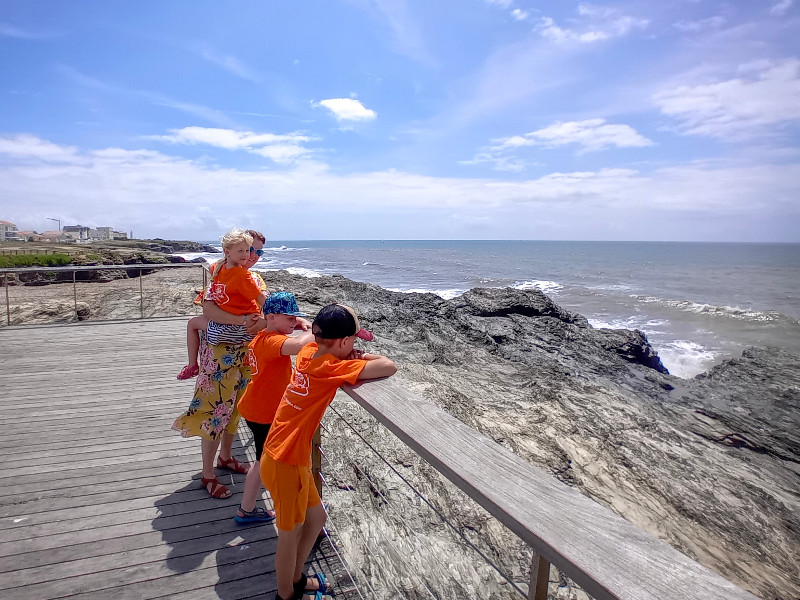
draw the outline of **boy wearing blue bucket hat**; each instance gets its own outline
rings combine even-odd
[[[247,361],[251,369],[252,377],[238,405],[238,410],[253,434],[256,459],[247,474],[241,503],[234,518],[237,523],[272,522],[275,517],[273,512],[255,505],[261,489],[260,462],[263,447],[276,411],[292,373],[291,355],[296,355],[303,346],[314,340],[308,322],[303,319],[307,315],[299,310],[295,296],[288,292],[277,292],[268,296],[263,306],[263,313],[268,325],[249,344]],[[297,329],[308,329],[299,335],[289,337]]]

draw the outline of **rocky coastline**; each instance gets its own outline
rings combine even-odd
[[[691,380],[670,376],[641,331],[593,329],[582,316],[563,309],[538,290],[474,289],[448,302],[432,294],[401,294],[336,276],[308,279],[281,271],[264,274],[270,289],[294,291],[303,309],[311,313],[332,300],[353,305],[377,337],[371,347],[396,359],[402,383],[451,413],[457,418],[759,597],[771,600],[798,600],[800,590],[800,358],[778,348],[753,348]],[[408,568],[399,571],[390,558],[360,553],[358,541],[381,533],[416,547],[408,528],[418,528],[433,545],[432,556],[445,550],[448,564],[458,565],[459,592],[442,592],[442,597],[512,598],[507,584],[444,535],[425,510],[416,508],[385,464],[358,449],[353,433],[335,417],[323,439],[336,468],[332,518],[351,509],[342,523],[353,523],[351,561],[403,583],[406,597],[428,597],[424,590],[444,580],[450,588],[454,574],[420,549],[414,563],[426,584],[410,581]],[[529,562],[518,540],[398,442],[352,402],[340,402],[339,411],[381,449],[456,526],[524,586]],[[561,576],[551,572],[550,598],[584,598],[583,593]],[[372,522],[359,518],[365,503],[375,509]],[[400,506],[400,519],[382,505],[394,501]]]
[[[538,290],[474,289],[449,301],[432,294],[402,294],[337,276],[308,278],[281,271],[263,273],[271,291],[292,290],[304,311],[312,313],[334,300],[352,305],[377,338],[368,346],[393,358],[399,365],[398,381],[478,431],[764,600],[799,600],[800,589],[800,358],[779,348],[752,348],[692,380],[671,376],[640,331],[593,329],[584,317],[564,309]],[[431,510],[398,481],[394,468],[523,589],[527,583],[530,550],[345,396],[337,400],[325,422],[326,488],[334,531],[349,562],[380,581],[393,581],[384,597],[429,598],[431,589],[441,598],[513,598],[516,592],[444,526]],[[164,269],[142,278],[146,291],[146,316],[193,314],[191,300],[202,279],[198,269]],[[138,283],[86,283],[78,290],[91,318],[139,317]],[[40,318],[42,305],[54,299],[29,294],[66,286],[15,288],[20,323]],[[553,569],[549,598],[582,600],[588,596]],[[71,289],[57,315],[48,320],[75,320]],[[388,465],[362,444],[359,435],[377,446]]]

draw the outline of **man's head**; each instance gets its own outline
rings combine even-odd
[[[344,356],[348,355],[351,351],[356,338],[361,338],[370,342],[374,337],[372,333],[361,328],[357,317],[352,308],[339,304],[332,304],[322,308],[317,315],[312,324],[312,331],[318,344],[329,347],[333,346],[340,347]]]
[[[267,321],[267,330],[272,331],[276,331],[286,334],[290,333],[297,327],[297,317],[305,317],[307,314],[300,311],[295,297],[291,292],[276,292],[269,295],[263,305],[263,312]]]
[[[261,256],[263,247],[266,241],[265,237],[261,232],[251,229],[246,232],[251,235],[252,239],[248,261],[244,264],[245,268],[249,269],[257,263]]]

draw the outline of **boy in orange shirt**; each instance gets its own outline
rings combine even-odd
[[[241,503],[234,518],[237,523],[272,522],[276,516],[262,507],[256,507],[257,498],[261,488],[260,461],[265,441],[282,397],[291,377],[292,369],[291,356],[297,354],[303,346],[315,339],[309,330],[296,337],[288,337],[292,332],[304,327],[299,317],[306,317],[305,313],[300,312],[294,294],[287,292],[277,292],[270,295],[264,304],[263,311],[267,324],[265,329],[257,335],[249,345],[247,360],[251,369],[251,379],[238,405],[238,410],[252,432],[257,460],[251,465],[246,478]]]
[[[315,341],[304,346],[297,355],[296,366],[279,406],[267,439],[261,464],[261,477],[273,500],[277,518],[278,546],[275,559],[278,588],[275,600],[290,600],[303,597],[305,591],[319,599],[326,590],[324,575],[320,574],[309,580],[303,572],[304,565],[326,521],[326,514],[313,480],[310,461],[312,438],[337,390],[342,384],[394,375],[397,369],[393,361],[383,356],[363,352],[353,348],[356,338],[371,340],[373,334],[361,328],[353,309],[333,303],[321,309],[311,326]]]

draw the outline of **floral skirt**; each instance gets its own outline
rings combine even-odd
[[[250,380],[251,372],[246,360],[249,345],[224,343],[211,345],[201,340],[199,359],[200,372],[197,379],[193,398],[187,411],[179,416],[172,425],[172,429],[180,432],[183,437],[201,436],[206,439],[217,440],[225,430],[232,435],[236,434],[240,416],[236,407]]]

